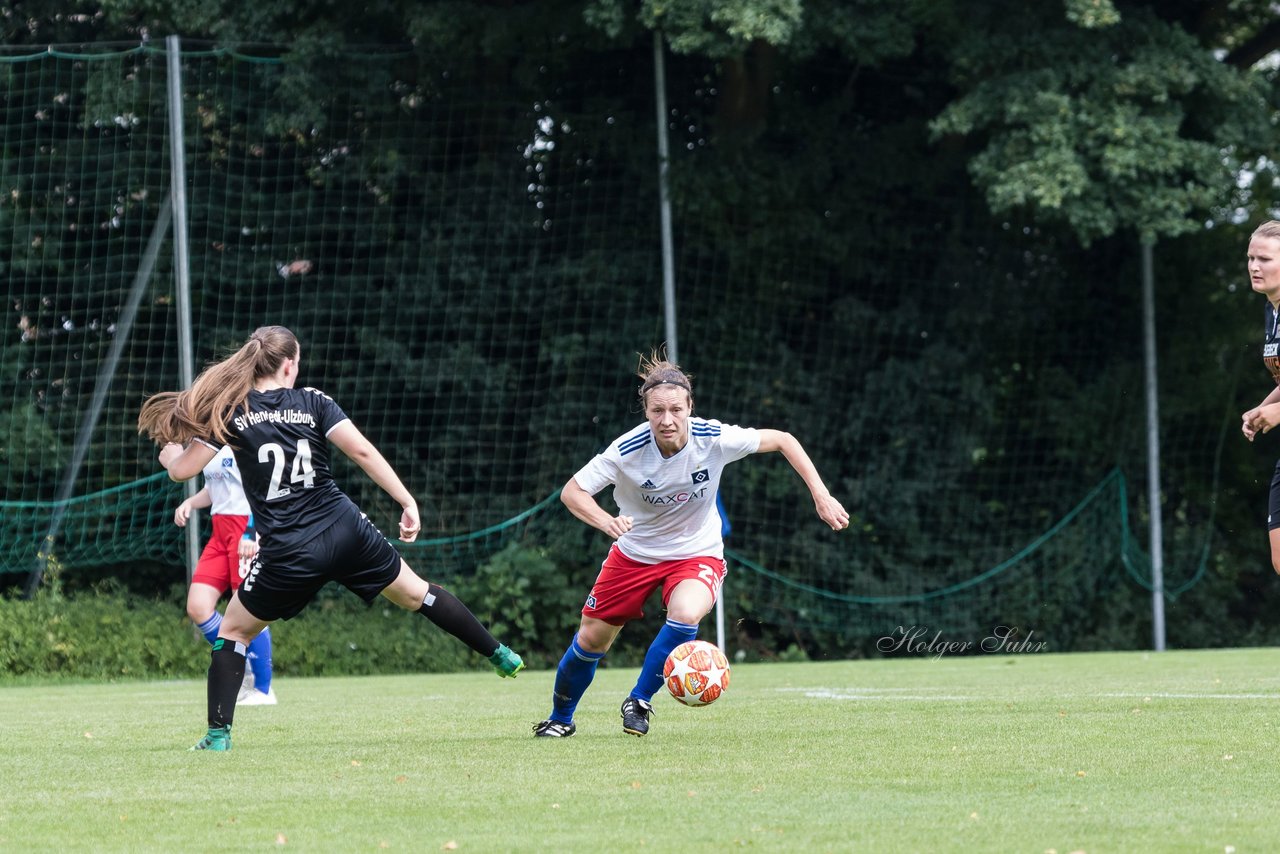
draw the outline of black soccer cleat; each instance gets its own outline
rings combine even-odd
[[[572,723],[566,724],[559,721],[548,719],[534,725],[533,730],[535,737],[549,737],[560,738],[573,736],[576,731],[576,725]]]
[[[627,697],[622,703],[621,712],[624,732],[636,736],[644,736],[649,731],[649,717],[652,712],[652,706],[648,702],[631,697]]]

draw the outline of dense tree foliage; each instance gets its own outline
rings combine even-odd
[[[315,186],[342,187],[349,197],[412,186],[365,220],[332,223],[348,247],[400,229],[410,244],[462,246],[440,278],[474,275],[475,285],[450,304],[458,322],[443,335],[406,346],[378,341],[354,318],[328,344],[408,376],[406,392],[439,405],[429,432],[454,453],[418,449],[411,479],[453,485],[494,467],[495,450],[521,429],[522,415],[546,406],[508,366],[532,361],[566,387],[578,381],[574,365],[601,352],[603,332],[588,325],[556,339],[494,342],[468,336],[497,310],[522,330],[651,275],[652,235],[624,235],[600,250],[553,230],[539,250],[559,259],[557,292],[531,304],[542,270],[522,257],[484,258],[482,205],[511,204],[504,228],[525,228],[527,198],[500,202],[480,193],[439,193],[441,148],[360,145],[361,130],[451,86],[533,104],[558,91],[554,82],[651,68],[654,31],[666,47],[681,268],[733,281],[743,304],[790,307],[765,312],[750,341],[741,340],[742,319],[689,289],[685,322],[704,333],[703,353],[752,354],[791,382],[750,372],[720,379],[702,402],[725,420],[799,422],[821,438],[815,456],[867,456],[865,470],[834,485],[864,522],[849,538],[866,574],[846,581],[848,591],[889,590],[905,568],[942,569],[957,560],[948,530],[1039,531],[1063,513],[1062,497],[1124,467],[1131,481],[1135,531],[1144,523],[1137,243],[1159,241],[1162,407],[1169,440],[1164,498],[1172,555],[1189,557],[1212,532],[1204,580],[1170,607],[1175,644],[1210,644],[1274,638],[1280,624],[1265,611],[1269,578],[1257,523],[1267,451],[1230,442],[1214,456],[1225,413],[1260,400],[1266,381],[1253,355],[1258,309],[1233,288],[1250,226],[1275,214],[1278,30],[1269,0],[1142,2],[1075,0],[1028,5],[1007,0],[769,0],[285,3],[112,2],[78,14],[44,1],[0,4],[7,48],[147,41],[178,32],[190,46],[213,43],[255,56],[290,57],[270,113],[255,112],[243,92],[188,117],[205,166],[216,171],[231,154],[233,131],[252,121],[274,140],[262,162],[295,155],[309,162],[308,180],[271,186],[284,203],[274,231],[297,228],[287,217]],[[530,154],[540,214],[550,224],[576,204],[575,187],[553,176],[607,148],[591,179],[637,188],[627,204],[654,205],[652,149],[618,141],[585,117],[636,109],[618,98],[564,106],[562,145]],[[1057,614],[1079,645],[1142,645],[1145,602],[1134,596],[1087,614]],[[783,499],[792,475],[778,466],[743,475],[792,533],[780,541],[811,565],[835,565],[843,553],[812,535]],[[540,434],[520,437],[541,465],[492,505],[526,507],[549,477],[571,473],[582,452]],[[852,379],[810,342],[792,340],[793,310],[833,340],[863,336],[873,350]],[[0,417],[55,466],[64,451],[31,404]],[[457,116],[455,133],[494,153],[511,145],[512,127],[484,112]],[[475,395],[518,404],[480,426],[447,418],[447,401],[463,384]],[[390,273],[374,283],[335,275],[311,291],[316,304],[355,287],[386,293],[407,285]],[[356,411],[386,406],[363,382],[333,366],[334,392]],[[1056,462],[1037,494],[1010,500],[1009,481],[1029,459]],[[863,640],[837,630],[796,637],[823,652],[859,652]],[[581,561],[582,534],[571,528],[548,535],[553,562]],[[938,480],[964,493],[963,514],[931,518]],[[441,214],[416,232],[390,214],[430,200]],[[599,424],[595,401],[557,402],[567,424]],[[881,532],[887,520],[909,525],[927,519],[932,529],[889,547]],[[961,567],[993,565],[1018,546],[1011,533]],[[483,510],[474,499],[436,508],[440,525]],[[234,222],[217,253],[253,253],[255,237],[235,237]],[[497,578],[538,561],[508,554],[489,571]],[[358,51],[404,57],[388,65],[337,61]],[[947,307],[947,335],[921,339],[940,303]],[[359,117],[341,140],[328,134],[335,113]],[[480,156],[449,168],[481,178],[490,165]],[[13,347],[2,356],[9,375],[31,368]],[[851,432],[839,414],[857,411],[874,434]],[[98,86],[104,116],[120,112],[110,85]],[[952,283],[990,282],[988,293],[945,292]],[[629,315],[621,322],[644,339],[652,319]],[[775,626],[760,647],[784,647],[786,627]],[[425,302],[402,308],[408,323],[433,311]],[[592,443],[627,423],[607,415]],[[441,83],[438,68],[459,68],[458,81]],[[374,104],[361,99],[370,91],[396,96]],[[811,275],[788,275],[800,256]],[[620,364],[618,398],[630,393]]]

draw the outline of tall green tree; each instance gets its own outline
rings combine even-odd
[[[702,56],[716,63],[719,87],[719,129],[727,134],[763,125],[780,61],[803,61],[819,54],[854,82],[868,68],[891,69],[904,90],[935,73],[949,87],[941,108],[930,120],[931,139],[942,146],[957,141],[967,150],[968,171],[996,215],[1026,211],[1042,222],[1064,222],[1085,242],[1129,229],[1148,236],[1172,236],[1196,230],[1209,215],[1253,202],[1253,184],[1267,186],[1276,178],[1271,160],[1277,128],[1276,62],[1263,63],[1280,48],[1280,25],[1269,0],[1212,3],[1079,0],[1031,4],[1002,0],[978,2],[804,2],[800,0],[643,0],[637,14],[625,0],[594,0],[587,17],[612,35],[622,35],[633,20],[643,29],[661,31],[675,53]]]

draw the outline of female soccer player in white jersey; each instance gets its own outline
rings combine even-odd
[[[138,430],[164,445],[159,458],[174,480],[184,481],[198,474],[225,444],[233,447],[260,538],[260,551],[227,607],[212,653],[208,677],[208,733],[193,749],[228,750],[231,746],[230,731],[248,644],[272,621],[296,616],[328,580],[338,581],[369,603],[380,594],[406,610],[417,611],[488,659],[500,676],[515,676],[524,666],[520,656],[495,640],[469,609],[448,591],[419,577],[335,482],[329,465],[330,445],[343,452],[402,507],[398,536],[407,543],[415,540],[421,528],[417,504],[392,467],[331,398],[314,388],[295,389],[301,351],[295,336],[282,326],[259,327],[236,353],[204,370],[187,391],[156,394],[143,403]]]
[[[1280,221],[1271,220],[1258,226],[1252,234],[1247,251],[1247,268],[1252,290],[1266,297],[1264,327],[1263,360],[1276,385],[1258,405],[1242,414],[1242,433],[1249,441],[1253,441],[1258,433],[1267,433],[1280,424]],[[1277,462],[1270,485],[1267,522],[1272,567],[1280,574],[1280,463]]]
[[[222,595],[239,587],[249,562],[257,553],[258,545],[249,505],[233,452],[229,447],[223,446],[202,472],[205,485],[199,492],[181,502],[175,510],[174,521],[177,526],[185,528],[194,509],[211,508],[212,533],[201,554],[189,588],[186,605],[188,616],[211,645],[217,640],[222,618],[216,607]],[[247,649],[247,659],[253,675],[253,685],[240,693],[238,700],[239,705],[275,705],[277,700],[272,684],[273,671],[271,632],[267,627],[254,639]]]
[[[678,366],[654,354],[640,363],[640,395],[647,421],[619,438],[574,475],[562,489],[562,500],[573,515],[615,539],[583,608],[580,627],[556,670],[552,716],[533,727],[536,737],[566,737],[575,734],[574,713],[600,662],[627,621],[643,616],[642,602],[660,585],[668,620],[648,648],[637,683],[620,707],[624,732],[641,737],[649,731],[650,700],[661,686],[663,665],[672,648],[695,637],[699,622],[713,607],[725,574],[720,520],[715,502],[724,466],[753,453],[780,451],[808,486],[819,517],[834,530],[846,529],[850,517],[840,503],[831,496],[806,452],[791,434],[775,430],[745,428],[692,417],[693,400],[690,379]],[[614,517],[599,506],[593,496],[610,484],[620,513]]]

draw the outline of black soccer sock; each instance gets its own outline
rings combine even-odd
[[[218,638],[213,645],[207,683],[208,721],[210,729],[232,724],[236,701],[244,678],[246,645],[224,638]]]
[[[459,639],[473,650],[487,658],[497,651],[499,643],[466,606],[449,591],[435,584],[431,584],[423,603],[417,611],[436,625]]]

